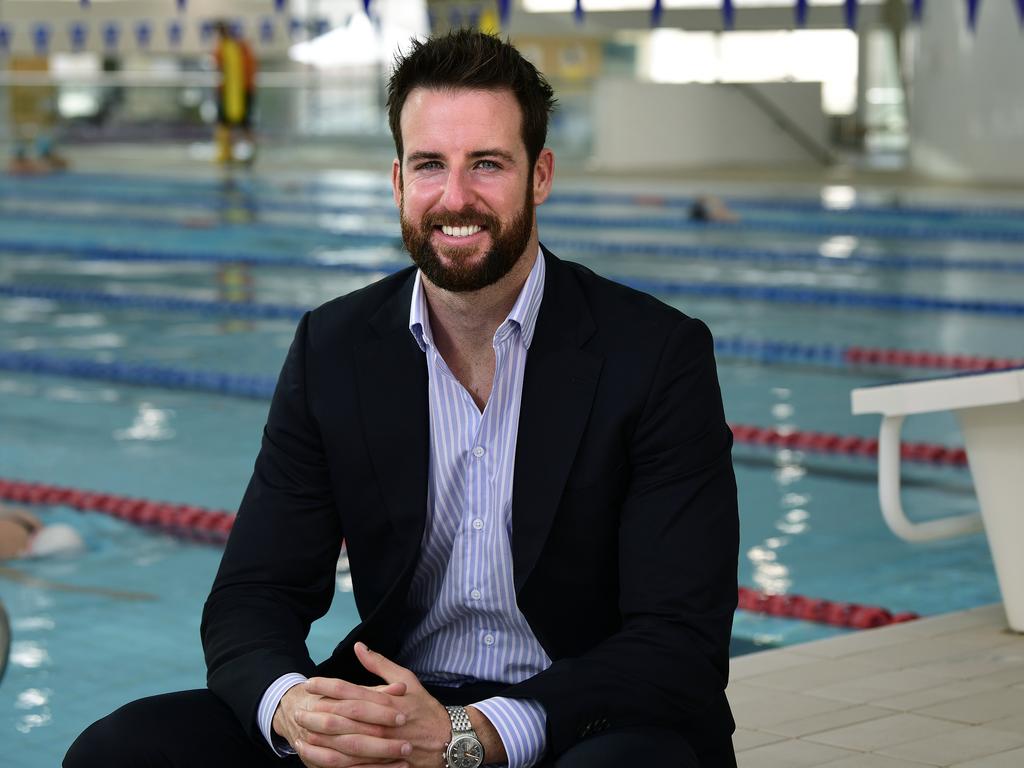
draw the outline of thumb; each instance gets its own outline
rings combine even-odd
[[[408,670],[393,662],[382,655],[370,650],[363,642],[357,642],[354,647],[357,658],[365,669],[390,684],[397,683],[408,683],[415,680],[415,676]]]

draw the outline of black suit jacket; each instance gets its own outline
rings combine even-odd
[[[546,708],[550,754],[558,755],[580,739],[605,728],[644,724],[668,725],[688,733],[699,755],[728,752],[733,723],[725,698],[731,621],[737,598],[738,528],[736,490],[710,335],[705,325],[648,296],[601,278],[582,266],[558,260],[547,251],[544,295],[526,365],[514,473],[512,512],[514,578],[518,605],[553,663],[547,671],[501,691],[504,696],[536,699]],[[280,376],[256,464],[203,615],[202,631],[210,688],[231,706],[257,742],[256,708],[267,687],[280,675],[294,671],[369,682],[351,650],[356,639],[391,657],[399,650],[408,588],[417,561],[425,522],[429,440],[426,360],[407,327],[414,270],[410,268],[324,305],[302,318]],[[356,602],[362,621],[319,666],[312,661],[304,643],[310,623],[327,612],[335,589],[335,566],[342,538],[346,539]]]

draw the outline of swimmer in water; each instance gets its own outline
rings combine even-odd
[[[34,557],[62,553],[72,553],[84,549],[84,543],[79,533],[72,526],[61,523],[46,525],[36,516],[24,509],[0,505],[0,560],[16,558]]]

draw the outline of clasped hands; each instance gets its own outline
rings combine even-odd
[[[368,648],[364,643],[355,643],[355,654],[364,668],[386,682],[383,686],[367,687],[332,678],[313,678],[288,690],[282,698],[273,720],[273,730],[287,740],[307,768],[438,768],[443,765],[442,754],[451,733],[450,719],[443,705],[426,691],[413,673]]]

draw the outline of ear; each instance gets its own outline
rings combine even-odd
[[[392,175],[393,196],[396,206],[400,206],[402,197],[403,183],[400,159],[396,158],[393,160]]]
[[[554,154],[550,149],[544,148],[540,153],[535,163],[533,171],[533,199],[534,205],[541,205],[550,194],[553,182],[554,168]]]

